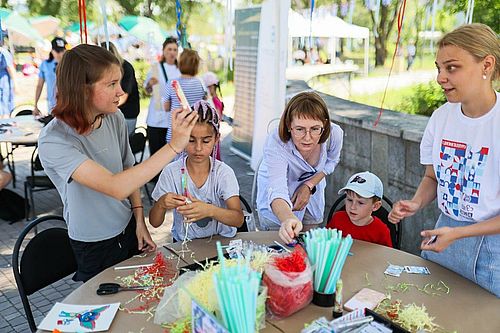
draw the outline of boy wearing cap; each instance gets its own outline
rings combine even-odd
[[[371,214],[382,206],[381,198],[383,197],[383,185],[380,179],[372,173],[366,171],[351,176],[346,185],[337,193],[340,194],[346,193],[345,207],[345,211],[337,211],[328,223],[326,228],[335,228],[342,231],[345,235],[350,234],[353,238],[391,247],[393,247],[389,228],[378,218]]]
[[[67,48],[67,42],[58,36],[51,41],[52,48],[48,59],[42,62],[39,69],[39,79],[36,87],[35,96],[35,107],[33,111],[33,115],[40,115],[41,113],[38,107],[38,103],[45,83],[47,84],[47,101],[48,113],[50,114],[56,103],[56,71],[57,65],[61,60]]]

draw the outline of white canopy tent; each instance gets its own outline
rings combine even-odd
[[[330,38],[329,47],[332,63],[334,63],[336,51],[336,38],[353,38],[364,39],[364,71],[367,75],[369,61],[368,57],[369,49],[369,35],[370,33],[368,28],[347,23],[338,17],[330,15],[326,16],[318,17],[313,16],[312,23],[300,14],[290,9],[288,20],[289,38],[298,37],[317,37]]]

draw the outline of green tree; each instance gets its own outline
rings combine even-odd
[[[474,0],[473,22],[478,23],[483,23],[491,27],[496,33],[500,33],[500,1],[496,0],[493,1],[489,0]],[[457,0],[455,1],[447,1],[445,6],[451,13],[466,12],[467,10],[468,0]]]
[[[116,0],[117,2],[124,10],[125,15],[139,15],[140,11],[140,6],[144,1],[142,0]],[[151,2],[151,0],[146,0],[146,2],[152,3]],[[151,16],[152,15],[148,16],[151,17]]]

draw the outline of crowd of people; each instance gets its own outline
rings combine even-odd
[[[172,233],[174,242],[217,235],[232,237],[245,221],[240,206],[238,180],[233,170],[221,160],[219,145],[223,105],[218,79],[214,73],[206,73],[199,78],[200,57],[195,50],[185,49],[179,55],[177,39],[167,38],[163,44],[163,55],[151,68],[144,83],[145,90],[152,95],[148,109],[147,128],[151,157],[136,166],[128,141],[139,112],[137,83],[133,67],[121,57],[113,44],[104,43],[100,46],[81,44],[67,51],[64,39],[54,39],[49,59],[44,63],[37,88],[37,102],[40,97],[39,91],[45,82],[54,93],[48,95],[50,112],[54,119],[43,129],[39,139],[40,158],[47,174],[55,185],[64,203],[64,215],[78,266],[75,280],[86,281],[106,268],[140,252],[157,250],[147,228],[139,189],[147,182],[157,181],[152,195],[155,203],[149,214],[149,222],[154,228],[163,225],[167,211],[174,211]],[[426,128],[420,147],[421,162],[425,167],[425,174],[413,198],[396,202],[389,214],[390,223],[398,223],[437,199],[441,214],[434,229],[422,231],[422,256],[451,269],[500,297],[500,153],[497,147],[500,141],[500,97],[492,83],[500,77],[500,42],[494,31],[483,24],[470,24],[459,27],[441,38],[436,56],[437,80],[449,101],[433,113]],[[305,226],[321,226],[324,218],[326,177],[333,174],[340,161],[344,137],[343,129],[331,120],[327,106],[318,94],[309,91],[298,93],[289,100],[282,114],[278,128],[268,135],[258,173],[257,213],[261,230],[277,230],[284,243],[292,243]],[[388,226],[372,214],[381,207],[384,185],[376,175],[368,171],[358,170],[338,193],[346,196],[345,211],[337,212],[326,225],[350,234],[355,238],[393,247]],[[177,79],[191,107],[182,106],[171,83]],[[1,53],[0,68],[9,76],[9,58]]]

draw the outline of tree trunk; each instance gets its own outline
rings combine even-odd
[[[387,53],[385,36],[381,33],[379,36],[375,38],[375,65],[376,67],[381,66],[383,66],[387,57]]]
[[[147,17],[151,18],[153,16],[152,9],[152,0],[146,0],[146,4],[145,9],[144,16]]]

